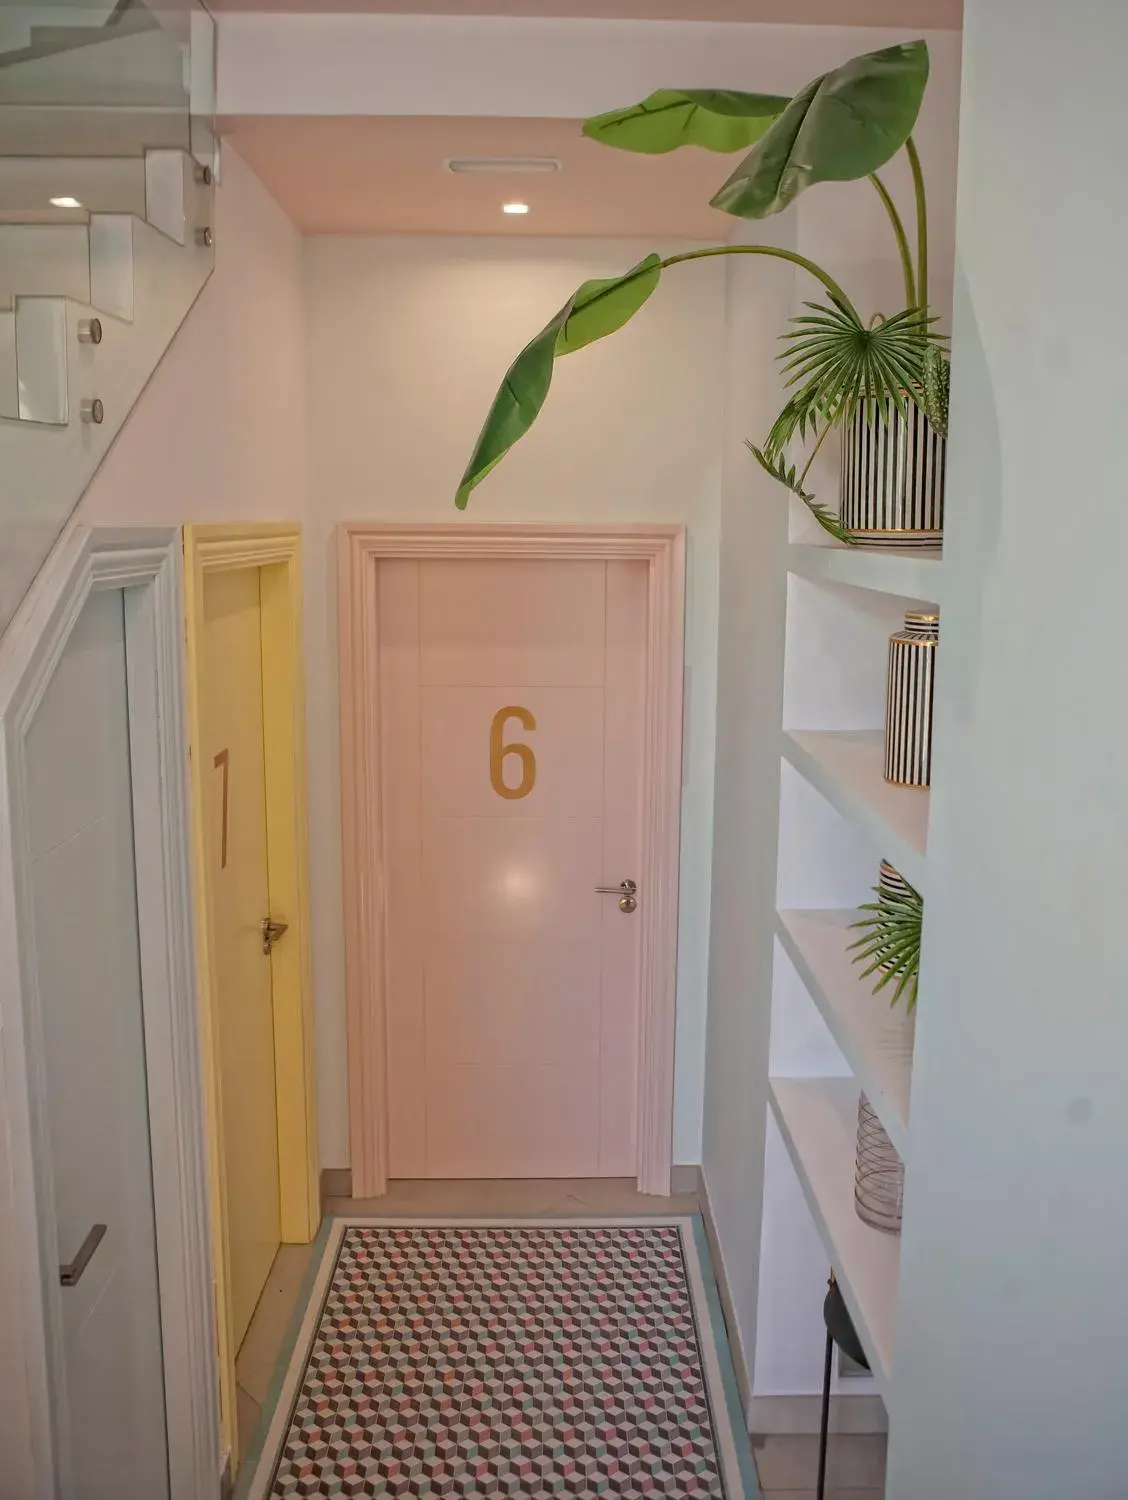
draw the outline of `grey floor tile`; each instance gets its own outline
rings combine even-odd
[[[240,1464],[246,1454],[257,1427],[260,1414],[260,1404],[239,1384],[236,1389],[236,1416],[238,1432],[238,1450]]]
[[[236,1360],[237,1380],[249,1396],[261,1404],[264,1400],[311,1258],[312,1246],[284,1245],[280,1248]]]
[[[762,1488],[770,1494],[779,1491],[803,1498],[803,1492],[813,1492],[817,1480],[818,1440],[815,1436],[773,1436],[766,1437],[762,1446],[755,1449],[755,1458]],[[876,1435],[840,1435],[831,1437],[828,1449],[827,1477],[828,1489],[882,1492],[885,1480],[886,1436]]]
[[[827,1489],[826,1500],[884,1500],[884,1489]],[[812,1490],[793,1490],[784,1490],[762,1491],[763,1500],[816,1500],[816,1492]]]
[[[442,1180],[394,1180],[387,1194],[377,1199],[361,1200],[330,1198],[325,1205],[328,1211],[339,1214],[407,1215],[476,1214],[582,1215],[589,1214],[672,1214],[697,1212],[697,1195],[687,1194],[663,1198],[639,1194],[632,1179],[598,1179]]]

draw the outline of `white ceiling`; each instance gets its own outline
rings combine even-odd
[[[961,27],[963,0],[207,0],[211,9],[218,12],[335,13],[522,16],[537,18],[582,17],[588,18],[845,25],[937,30]]]
[[[850,53],[839,25],[898,20],[891,41],[927,19],[939,73],[958,76],[959,32],[934,30],[944,16],[959,22],[959,0],[320,0],[210,0],[221,11],[220,129],[304,233],[644,237],[719,241],[732,232],[732,220],[707,205],[735,163],[694,147],[658,158],[606,150],[581,136],[581,118],[674,81],[684,86],[758,87],[785,94]],[[564,168],[553,175],[452,175],[443,164],[451,157],[558,157]],[[653,17],[755,23],[663,26]],[[501,204],[514,198],[530,203],[526,217],[504,217]],[[637,27],[611,23],[614,16],[637,18]],[[782,18],[807,25],[759,24]]]
[[[569,235],[721,240],[732,230],[732,219],[707,204],[734,164],[727,158],[692,148],[659,158],[606,149],[582,136],[579,120],[449,117],[247,116],[220,120],[221,131],[303,232],[339,234]],[[551,174],[452,174],[444,162],[457,157],[552,157],[562,162],[562,170]],[[500,205],[511,199],[528,202],[531,212],[522,218],[503,215]]]

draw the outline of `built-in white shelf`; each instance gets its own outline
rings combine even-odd
[[[793,543],[788,548],[788,569],[792,573],[813,581],[837,583],[898,596],[918,602],[940,605],[941,599],[942,564],[940,549],[893,549],[882,551],[854,547]]]
[[[883,734],[876,731],[795,731],[782,735],[782,755],[840,813],[873,839],[879,856],[888,860],[919,890],[924,883],[929,797],[927,789],[906,788],[886,783],[883,772],[884,759]]]
[[[854,1206],[854,1180],[858,1087],[852,1080],[831,1079],[811,1080],[771,1079],[769,1089],[771,1105],[848,1308],[882,1396],[888,1400],[899,1271],[900,1239],[868,1227],[857,1215]]]
[[[818,910],[788,910],[777,912],[776,931],[782,944],[859,1083],[872,1104],[900,1156],[907,1154],[914,1020],[905,1010],[904,998],[894,1010],[889,1003],[892,985],[876,995],[872,992],[876,975],[861,979],[865,964],[856,964],[848,948],[862,935],[851,928],[861,915],[856,911]]]

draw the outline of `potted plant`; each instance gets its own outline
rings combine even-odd
[[[855,963],[867,962],[861,978],[880,975],[873,988],[875,995],[893,983],[890,1005],[895,1007],[904,995],[909,1013],[916,1009],[923,910],[923,900],[918,891],[887,862],[883,862],[880,870],[879,885],[873,889],[877,900],[863,905],[859,910],[869,914],[853,925],[864,933],[851,947]]]
[[[464,509],[472,492],[532,424],[548,396],[555,360],[618,330],[642,308],[668,269],[719,255],[761,255],[791,261],[819,283],[826,299],[808,303],[783,336],[782,358],[790,396],[763,442],[748,447],[769,474],[802,500],[823,527],[842,542],[858,540],[854,530],[806,488],[811,463],[831,430],[859,424],[886,435],[909,425],[918,406],[942,440],[946,425],[947,360],[928,309],[928,239],[924,180],[912,134],[928,80],[929,58],[925,42],[915,41],[861,56],[815,79],[793,97],[719,90],[660,90],[638,104],[591,119],[582,128],[591,139],[622,149],[658,155],[690,143],[717,152],[748,151],[711,202],[739,218],[761,219],[786,209],[802,192],[820,182],[871,178],[895,235],[904,280],[905,307],[892,315],[864,321],[844,288],[825,269],[801,254],[775,246],[735,244],[698,249],[666,257],[650,254],[620,277],[586,281],[514,360],[496,396],[458,490],[456,504]],[[910,159],[916,207],[916,259],[901,215],[877,171],[903,148]],[[805,449],[801,462],[791,455],[797,444]]]

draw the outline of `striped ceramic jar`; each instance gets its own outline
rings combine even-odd
[[[930,787],[935,662],[939,622],[938,613],[909,613],[905,617],[904,629],[890,637],[889,649],[885,734],[885,778],[888,782],[911,787]]]
[[[913,889],[909,883],[887,860],[881,860],[879,870],[879,892],[881,897],[885,897],[891,900],[903,900],[913,895]]]
[[[914,399],[905,397],[906,417],[891,398],[887,401],[884,421],[859,409],[844,433],[841,481],[840,518],[857,545],[872,547],[933,547],[942,542],[946,446]]]

